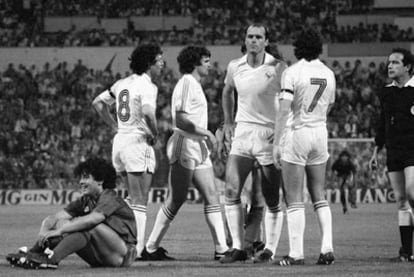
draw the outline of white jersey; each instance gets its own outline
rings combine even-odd
[[[108,90],[106,90],[99,95],[100,99],[109,105],[116,103],[116,109],[118,128],[118,133],[139,134],[144,134],[148,133],[149,128],[142,114],[142,105],[148,105],[156,109],[156,102],[158,90],[156,86],[151,81],[150,77],[145,73],[141,75],[133,74],[123,79],[119,80]]]
[[[176,85],[173,92],[172,97],[172,102],[171,106],[173,126],[174,131],[176,131],[188,137],[194,137],[194,135],[186,132],[176,127],[176,112],[183,112],[187,114],[187,118],[193,123],[200,128],[207,129],[208,121],[208,109],[207,100],[200,83],[190,74],[184,74],[180,79]]]
[[[276,59],[271,55],[265,52],[265,59],[263,64],[253,69],[247,62],[247,55],[231,61],[228,66],[225,83],[234,87],[237,91],[238,96],[237,107],[237,111],[235,121],[239,122],[254,123],[273,127],[275,118],[275,109],[274,105],[276,97],[280,91],[280,77],[276,71],[275,63]]]
[[[284,71],[282,75],[282,84],[281,82],[282,92],[279,99],[287,99],[292,100],[292,113],[287,125],[289,127],[296,129],[303,127],[314,127],[326,125],[328,107],[335,101],[336,82],[333,72],[318,59],[313,60],[309,62],[304,59],[302,59],[291,66]]]

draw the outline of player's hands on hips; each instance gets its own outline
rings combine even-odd
[[[282,147],[275,145],[273,149],[273,159],[274,165],[276,168],[276,169],[280,170],[282,169],[281,162],[281,148]]]

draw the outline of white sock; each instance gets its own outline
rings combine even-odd
[[[158,212],[152,231],[148,239],[146,246],[148,252],[151,253],[155,252],[159,247],[160,243],[168,229],[176,214],[175,214],[169,209],[166,206],[162,206]]]
[[[247,218],[245,224],[245,240],[244,238],[245,248],[253,247],[252,246],[253,242],[260,240],[261,227],[264,211],[264,207],[260,206],[252,206],[248,212],[247,214]]]
[[[289,238],[289,256],[295,259],[304,259],[304,254],[303,245],[305,225],[305,211],[303,202],[296,202],[289,205],[287,209],[287,222]]]
[[[398,212],[398,220],[399,226],[413,226],[413,220],[414,218],[411,209],[407,208],[408,209],[399,209]]]
[[[266,210],[265,219],[265,229],[266,243],[265,248],[266,248],[272,251],[273,255],[273,257],[275,256],[279,241],[282,229],[283,223],[283,213],[279,204],[278,206],[274,207],[270,207],[268,208],[270,209]]]
[[[137,247],[137,254],[139,258],[145,245],[145,238],[146,218],[147,220],[146,214],[146,210],[147,210],[146,206],[140,205],[132,205],[130,206],[133,211],[136,222],[137,232],[137,244],[136,249]]]
[[[222,253],[228,250],[228,247],[226,243],[226,239],[222,214],[220,204],[214,205],[204,205],[204,211],[205,217],[211,233],[215,247],[215,252]]]
[[[316,202],[316,203],[312,204],[314,205],[314,209],[317,215],[321,232],[322,237],[321,246],[321,252],[322,254],[326,254],[328,252],[333,252],[333,248],[332,227],[332,218],[331,211],[329,206],[328,201],[324,200]]]
[[[226,217],[232,238],[232,248],[239,249],[239,250],[243,249],[244,237],[244,216],[241,202],[240,198],[232,201],[226,201],[225,208]]]

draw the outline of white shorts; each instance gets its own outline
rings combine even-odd
[[[318,127],[308,128],[306,127],[294,130],[292,129],[286,128],[285,132],[281,140],[281,159],[287,162],[300,165],[316,165],[326,163],[329,157],[328,148],[328,135],[326,126],[320,126]]]
[[[174,133],[169,139],[167,145],[167,155],[170,164],[178,162],[184,167],[191,170],[210,168],[212,167],[212,163],[210,157],[209,158],[210,153],[208,149],[205,141],[199,139],[186,137],[178,133]]]
[[[237,124],[231,146],[230,155],[236,155],[245,157],[257,160],[260,165],[266,165],[273,164],[273,142],[272,144],[274,131],[271,127],[250,123],[246,123],[242,122]]]
[[[155,153],[152,147],[148,145],[143,135],[135,134],[116,134],[113,141],[112,156],[112,162],[114,167],[117,172],[147,172],[154,173],[155,169],[156,162]]]

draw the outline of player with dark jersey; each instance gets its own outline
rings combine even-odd
[[[75,175],[80,176],[81,197],[70,203],[62,210],[51,216],[46,217],[42,223],[39,234],[40,238],[31,249],[25,251],[22,247],[18,254],[10,254],[5,258],[13,265],[33,269],[56,269],[59,262],[74,252],[92,267],[128,267],[136,259],[136,223],[134,215],[128,204],[114,191],[116,176],[114,168],[106,160],[92,158],[80,163],[75,169]]]
[[[334,171],[339,180],[340,184],[340,198],[343,208],[343,212],[344,214],[348,212],[347,203],[346,199],[345,188],[348,187],[349,192],[348,196],[348,200],[352,208],[357,208],[356,201],[356,180],[355,176],[356,172],[356,168],[354,164],[351,159],[351,157],[348,151],[344,150],[339,155],[338,159],[333,163],[332,167],[332,171]]]

